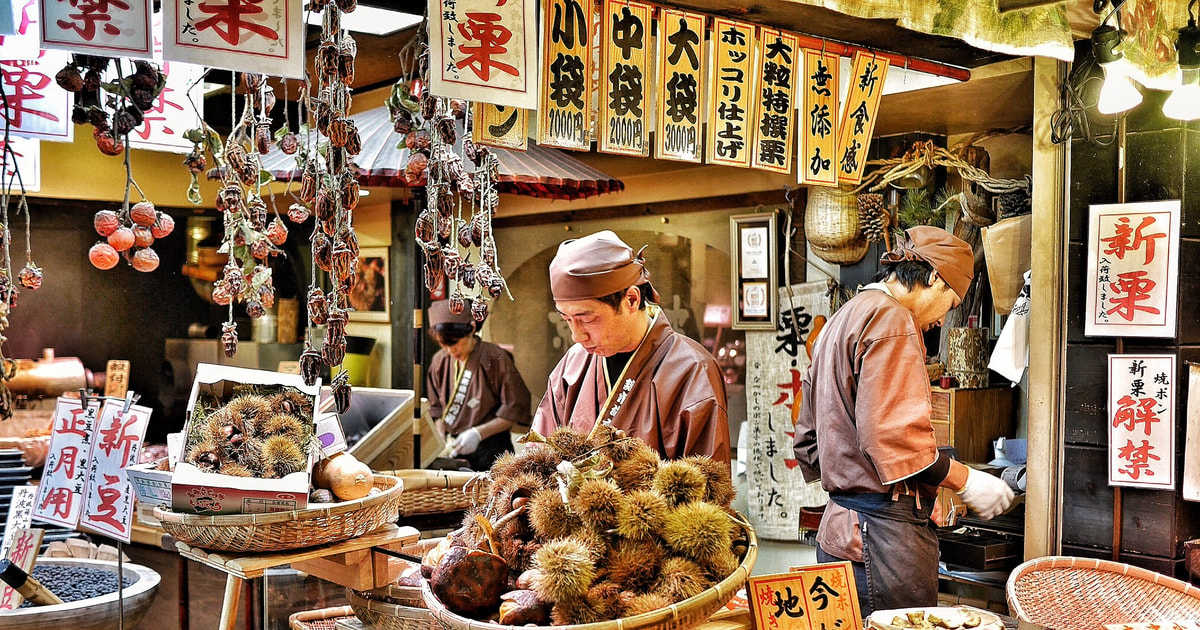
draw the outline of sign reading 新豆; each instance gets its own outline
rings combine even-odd
[[[1155,355],[1109,354],[1108,430],[1109,434],[1109,485],[1155,489],[1173,489],[1175,465],[1175,355]]]
[[[528,110],[494,104],[475,102],[472,106],[472,141],[478,144],[525,151],[527,147]]]
[[[292,78],[305,77],[304,34],[302,3],[284,0],[165,0],[163,4],[163,57],[170,61],[178,61],[206,66]]]
[[[538,104],[539,71],[536,18],[537,0],[428,0],[430,49],[430,91],[434,95],[536,110]]]
[[[798,51],[798,38],[793,34],[774,29],[762,28],[760,34],[756,66],[759,70],[759,91],[753,121],[754,128],[752,162],[754,168],[783,173],[790,172],[793,154],[795,114],[794,110],[795,62]]]
[[[23,528],[14,532],[12,548],[8,550],[7,557],[12,563],[28,573],[32,572],[40,550],[44,532],[40,529]],[[0,610],[14,610],[20,607],[24,598],[8,584],[4,584],[0,592]]]
[[[150,0],[40,0],[40,46],[44,49],[57,49],[102,56],[151,58],[152,54],[151,4]]]
[[[702,158],[703,108],[700,100],[703,93],[705,16],[663,7],[659,9],[658,31],[657,118],[655,145],[656,158],[700,163]]]
[[[788,573],[750,577],[747,581],[747,599],[750,605],[752,623],[755,630],[852,630],[861,626],[861,616],[851,562],[838,562],[791,568]]]
[[[854,55],[849,86],[841,116],[836,167],[839,183],[856,185],[861,182],[870,142],[876,122],[875,118],[882,95],[889,64],[889,59],[860,51]]]
[[[757,93],[757,78],[753,70],[753,57],[757,48],[756,30],[753,25],[718,17],[713,19],[712,34],[714,57],[713,75],[709,81],[710,85],[707,132],[706,163],[743,167],[750,167],[752,133]]]
[[[1139,203],[1092,205],[1089,224],[1087,296],[1085,318],[1085,336],[1174,337],[1176,329],[1179,241],[1181,202],[1177,200]]]
[[[96,427],[89,467],[89,480],[80,517],[80,527],[129,543],[133,516],[133,488],[123,468],[137,463],[151,411],[146,407],[131,404],[127,412],[121,399],[108,399],[102,409]]]
[[[545,47],[541,78],[537,141],[539,145],[586,151],[590,149],[590,110],[592,94],[592,70],[591,25],[592,4],[590,0],[545,0],[543,7],[544,32],[542,41]]]
[[[800,104],[800,130],[801,144],[798,167],[798,183],[806,185],[836,186],[838,182],[837,156],[839,56],[806,49],[804,53],[804,69],[803,98]]]
[[[651,6],[628,0],[604,0],[601,18],[601,40],[602,60],[600,71],[601,88],[598,127],[598,150],[602,152],[647,157],[649,148],[647,142],[649,117],[648,106],[650,30]]]

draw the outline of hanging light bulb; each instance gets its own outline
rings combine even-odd
[[[1182,72],[1182,85],[1174,90],[1163,106],[1164,115],[1173,119],[1188,121],[1200,119],[1200,28],[1197,27],[1194,19],[1189,19],[1188,26],[1180,29],[1177,43],[1178,59]]]
[[[1122,32],[1106,23],[1093,30],[1091,37],[1095,59],[1104,71],[1105,79],[1100,91],[1097,109],[1102,114],[1114,114],[1126,111],[1138,105],[1142,100],[1142,96],[1128,75],[1122,53],[1117,50],[1122,40]]]

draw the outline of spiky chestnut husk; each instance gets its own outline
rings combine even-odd
[[[652,540],[661,532],[670,508],[666,500],[659,494],[649,491],[634,491],[627,495],[621,505],[617,521],[617,534],[623,538],[631,540]]]
[[[703,472],[706,478],[706,492],[703,500],[723,508],[729,507],[736,496],[736,492],[731,477],[731,470],[728,464],[714,460],[710,456],[700,455],[692,455],[681,460],[693,464]]]
[[[741,562],[731,549],[726,549],[709,558],[709,562],[701,565],[705,570],[707,576],[714,582],[719,582],[734,574]]]
[[[542,543],[538,540],[521,536],[510,535],[506,538],[502,538],[498,544],[498,553],[509,564],[510,576],[518,576],[523,572],[533,566],[533,559],[537,552],[542,547]],[[497,538],[507,535],[501,530],[511,527],[519,527],[520,518],[507,523],[497,534]]]
[[[638,592],[645,592],[654,584],[666,555],[664,548],[655,541],[649,540],[644,541],[620,540],[607,553],[604,564],[607,570],[607,577],[615,583],[623,585],[626,589]]]
[[[303,471],[307,463],[305,455],[300,446],[286,436],[278,435],[266,439],[263,443],[262,450],[262,463],[264,475],[268,478],[281,478],[289,474]]]
[[[217,443],[209,437],[195,442],[189,449],[185,461],[193,464],[202,470],[208,472],[218,472],[223,463],[222,451]]]
[[[728,552],[731,546],[733,530],[733,523],[728,515],[720,507],[700,501],[696,501],[679,506],[667,514],[661,532],[664,540],[670,548],[704,566],[712,566],[714,557],[723,551]]]
[[[703,499],[707,491],[707,479],[702,471],[694,465],[679,460],[664,463],[659,468],[653,479],[653,489],[663,496],[672,507]]]
[[[306,417],[311,417],[313,413],[313,402],[311,398],[294,389],[288,388],[268,397],[268,403],[273,411],[279,413],[286,413]]]
[[[595,532],[605,532],[610,529],[617,527],[619,513],[624,502],[624,498],[620,489],[611,481],[600,479],[589,479],[582,482],[572,498],[572,507],[579,516],[585,527]]]
[[[240,417],[247,433],[254,434],[258,431],[257,425],[273,413],[267,397],[256,394],[242,394],[232,398],[221,408]]]
[[[615,462],[611,475],[612,479],[624,490],[628,492],[651,489],[660,465],[660,458],[657,452],[652,449],[640,440],[635,440],[639,445],[621,461]]]
[[[662,595],[655,593],[646,593],[634,596],[626,609],[626,616],[634,616],[667,607],[675,603]]]
[[[568,599],[583,597],[595,577],[595,559],[589,548],[581,539],[573,537],[548,541],[534,555],[534,567],[541,571],[540,577],[533,586],[539,597],[545,601],[558,602]]]
[[[561,494],[557,488],[548,488],[534,493],[529,505],[528,512],[530,524],[538,537],[545,541],[566,536],[582,527],[582,523],[578,516],[570,511],[562,500]]]
[[[548,436],[546,436],[547,444],[555,450],[565,460],[575,461],[587,455],[594,448],[587,436],[567,427],[557,429]]]
[[[262,437],[282,436],[299,445],[305,441],[306,433],[304,425],[295,416],[285,413],[275,413],[265,418],[259,425],[258,434]]]
[[[219,472],[224,475],[236,477],[254,477],[255,475],[251,469],[241,464],[234,462],[229,462],[222,466]]]
[[[604,620],[618,619],[625,616],[625,611],[635,595],[612,580],[597,581],[588,591],[585,597],[590,607],[599,612]]]
[[[557,467],[564,459],[550,448],[533,447],[527,448],[519,455],[508,453],[503,454],[494,462],[491,470],[493,478],[502,478],[526,472],[548,479],[557,472]]]
[[[670,557],[664,561],[657,581],[652,591],[676,603],[699,594],[713,584],[699,565],[692,561],[681,557]]]
[[[572,625],[601,622],[609,620],[597,606],[584,595],[579,595],[555,603],[551,611],[551,621],[553,625]]]

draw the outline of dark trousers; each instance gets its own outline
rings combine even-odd
[[[467,455],[460,455],[460,457],[467,460],[472,470],[479,471],[488,471],[496,459],[504,453],[513,451],[513,447],[510,432],[505,430],[482,441],[474,453]]]

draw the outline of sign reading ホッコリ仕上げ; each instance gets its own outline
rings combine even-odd
[[[1153,202],[1091,205],[1090,210],[1088,252],[1088,273],[1085,321],[1085,335],[1092,336],[1174,337],[1176,329],[1179,241],[1181,204],[1179,200]]]
[[[713,77],[708,81],[711,88],[709,96],[706,156],[706,163],[749,168],[751,159],[752,130],[754,126],[757,79],[754,69],[753,57],[757,49],[756,26],[717,17],[713,19],[711,40],[714,52]]]
[[[163,59],[239,71],[291,78],[304,78],[305,72],[303,3],[289,0],[164,0],[163,5]],[[337,10],[335,4],[327,10]]]
[[[537,108],[539,77],[536,10],[538,0],[428,0],[430,92],[437,96],[478,101],[533,110]]]
[[[1177,356],[1167,354],[1153,355],[1109,354],[1109,368],[1108,413],[1109,485],[1155,489],[1173,489],[1175,465],[1175,368]]]

